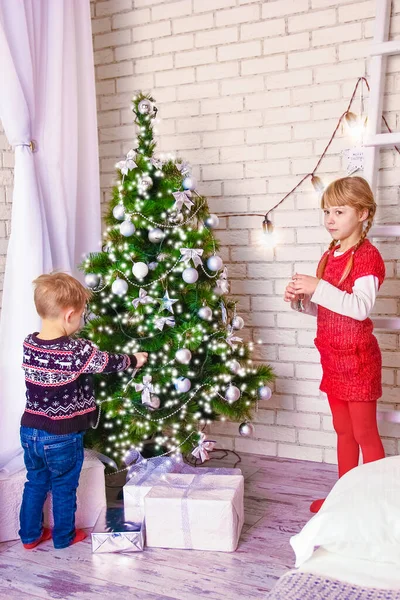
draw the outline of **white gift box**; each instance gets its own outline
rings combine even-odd
[[[85,450],[85,457],[80,477],[77,495],[76,528],[82,528],[93,527],[101,511],[106,505],[104,466],[91,450]],[[0,478],[0,542],[18,539],[19,523],[19,516],[24,484],[26,480],[26,470],[24,469],[12,475]],[[52,527],[54,523],[52,512],[51,492],[46,501],[44,509],[45,524]]]
[[[236,550],[244,520],[243,500],[244,492],[244,479],[242,475],[222,476],[211,474],[200,475],[166,474],[162,482],[152,488],[145,497],[146,539],[148,547],[193,549],[232,552]]]
[[[106,508],[102,510],[91,534],[92,548],[92,553],[122,553],[143,551],[144,545],[144,521],[134,522],[128,521],[125,516],[123,507],[114,507],[112,508]]]
[[[143,469],[143,465],[140,465],[140,469],[127,482],[123,488],[124,505],[126,518],[133,521],[144,519],[144,499],[154,486],[161,482],[166,473],[180,473],[197,475],[199,473],[212,473],[218,475],[236,475],[241,476],[241,470],[237,468],[209,468],[203,467],[199,468],[179,462],[175,463],[169,459],[159,459],[159,462],[155,468],[149,460],[146,464],[147,468]]]

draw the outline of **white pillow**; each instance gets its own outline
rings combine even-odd
[[[360,466],[350,471],[337,482],[329,494],[320,510],[303,528],[300,533],[291,538],[290,542],[296,556],[296,568],[311,557],[315,547],[322,546],[325,550],[337,553],[347,557],[400,564],[400,456],[394,456]]]

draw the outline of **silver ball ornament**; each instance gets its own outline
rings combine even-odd
[[[150,263],[149,264],[148,266],[149,270],[153,271],[157,268],[159,263],[155,261],[154,261]]]
[[[145,192],[150,189],[153,185],[153,181],[151,177],[149,176],[143,176],[139,179],[138,183],[138,187],[141,191]]]
[[[255,431],[254,425],[249,422],[245,422],[239,425],[239,434],[244,437],[250,437],[254,435]]]
[[[197,281],[199,276],[197,270],[194,268],[190,267],[185,269],[182,273],[182,277],[185,282],[189,284],[193,284]]]
[[[214,214],[210,214],[208,218],[205,220],[205,224],[208,228],[212,229],[216,228],[219,224],[219,220],[218,216]]]
[[[149,241],[154,244],[160,243],[164,238],[165,237],[165,233],[159,228],[154,228],[149,231],[148,236]]]
[[[234,386],[235,385],[230,385],[227,389],[225,393],[225,397],[228,402],[232,403],[236,401],[240,398],[241,393],[238,387]]]
[[[210,271],[216,271],[214,272],[221,270],[223,266],[223,262],[221,258],[218,256],[211,256],[207,261],[207,267],[208,267]]]
[[[132,267],[132,272],[134,276],[138,279],[142,279],[147,276],[148,272],[149,272],[149,268],[147,264],[143,262],[136,262]]]
[[[235,316],[232,321],[232,327],[237,330],[242,329],[244,326],[244,322],[243,318],[239,316]]]
[[[119,227],[120,232],[124,237],[128,237],[132,235],[135,231],[135,227],[133,223],[129,220],[125,220]]]
[[[150,401],[147,403],[146,401],[145,405],[150,411],[157,410],[160,406],[161,402],[159,397],[155,395],[151,395],[150,397]]]
[[[117,204],[113,209],[113,215],[115,219],[122,221],[125,219],[125,209],[123,205],[121,204]]]
[[[201,319],[209,321],[212,319],[212,310],[211,308],[207,306],[204,306],[200,308],[198,312],[198,315]]]
[[[94,273],[90,273],[86,274],[84,279],[86,286],[92,289],[96,288],[100,284],[101,278],[100,276]]]
[[[138,107],[138,112],[143,115],[145,115],[149,114],[153,110],[153,106],[151,102],[147,99],[144,99],[139,102]]]
[[[177,351],[175,355],[175,358],[179,363],[184,364],[189,364],[191,360],[192,356],[191,352],[187,349],[183,348]]]
[[[186,177],[185,177],[182,183],[183,187],[185,190],[189,190],[191,191],[195,189],[196,185],[196,180],[192,177],[188,176]]]
[[[124,279],[118,278],[113,282],[112,286],[112,292],[116,295],[121,296],[121,297],[125,295],[128,289],[128,284]]]
[[[181,393],[185,393],[189,391],[191,387],[191,382],[188,378],[180,377],[175,381],[174,385],[176,390]]]
[[[241,368],[241,367],[240,363],[236,360],[231,360],[228,365],[231,372],[235,374],[238,374]]]
[[[261,386],[258,391],[258,392],[260,399],[265,400],[269,400],[272,396],[272,389],[267,386]]]

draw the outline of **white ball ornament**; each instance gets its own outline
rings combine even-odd
[[[230,371],[235,374],[238,374],[241,368],[241,367],[240,363],[236,360],[231,360],[233,361],[230,361],[228,366],[229,366]]]
[[[210,214],[208,218],[205,220],[205,224],[208,228],[212,229],[216,228],[219,224],[219,220],[218,216],[214,214]]]
[[[184,189],[186,190],[190,190],[190,191],[194,190],[196,186],[196,182],[194,178],[189,176],[186,176],[182,183]]]
[[[239,316],[235,316],[232,321],[232,327],[237,330],[242,329],[244,326],[244,322],[243,318]]]
[[[175,358],[179,363],[184,364],[189,364],[191,360],[192,356],[191,352],[187,349],[183,348],[177,351],[175,355]]]
[[[146,175],[144,175],[139,179],[138,183],[138,187],[140,191],[145,192],[149,190],[153,185],[153,181],[151,177]]]
[[[272,389],[267,386],[261,386],[258,391],[260,399],[265,400],[269,400],[272,396]]]
[[[132,267],[132,272],[134,276],[138,279],[142,279],[148,275],[149,269],[147,264],[143,262],[136,262]]]
[[[185,269],[182,273],[182,277],[185,282],[189,284],[193,284],[197,281],[199,276],[197,270],[194,268],[190,267]]]
[[[144,99],[139,102],[138,107],[138,112],[143,115],[147,115],[148,114],[152,111],[153,107],[152,103],[147,99]]]
[[[132,235],[135,231],[135,227],[133,223],[128,220],[126,220],[119,226],[120,232],[124,237],[128,237]]]
[[[159,228],[154,228],[149,231],[148,236],[149,241],[154,244],[160,243],[164,238],[165,237],[165,233]]]
[[[99,284],[101,279],[100,276],[94,273],[90,273],[86,274],[84,279],[86,286],[92,289],[96,288]]]
[[[250,437],[254,435],[255,431],[254,425],[252,423],[248,422],[243,422],[239,427],[239,434],[243,437]]]
[[[217,271],[221,270],[223,266],[223,263],[222,259],[218,256],[211,256],[207,261],[207,267],[208,267],[210,271]]]
[[[113,211],[113,215],[115,219],[122,221],[125,219],[125,209],[123,205],[122,204],[118,204],[114,207]]]
[[[236,401],[240,398],[241,393],[238,387],[234,386],[235,385],[230,385],[227,389],[225,393],[225,397],[228,402],[232,403]]]
[[[128,283],[123,279],[118,278],[113,282],[112,287],[112,292],[116,295],[121,296],[121,297],[125,295],[128,289]]]
[[[200,308],[198,312],[198,315],[201,319],[209,321],[212,320],[212,310],[211,308],[207,306],[204,306]]]
[[[174,384],[177,391],[181,393],[185,393],[189,391],[191,387],[191,381],[187,378],[181,377],[176,380]]]

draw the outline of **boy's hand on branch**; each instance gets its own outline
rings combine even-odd
[[[138,369],[140,368],[147,362],[148,358],[148,353],[146,352],[140,352],[133,355],[135,357],[136,361],[136,363],[135,368]]]
[[[292,279],[293,279],[293,288],[296,294],[303,294],[311,296],[315,291],[318,284],[320,280],[318,278],[311,276],[299,274],[295,274]]]

